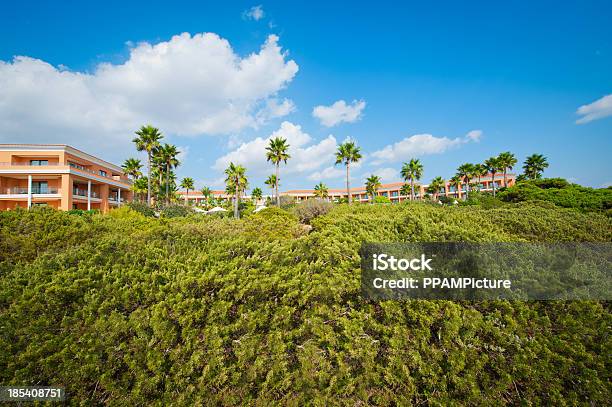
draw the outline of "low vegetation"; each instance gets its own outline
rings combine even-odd
[[[534,302],[366,301],[360,296],[359,247],[365,241],[611,241],[612,221],[602,214],[522,202],[494,208],[418,204],[334,206],[328,213],[308,218],[313,230],[306,230],[296,215],[275,207],[238,219],[201,216],[148,218],[125,206],[106,215],[77,216],[44,208],[0,213],[0,384],[64,385],[72,403],[127,405],[393,405],[496,405],[502,403],[544,405],[606,405],[612,396],[610,383],[611,317],[608,304],[597,302]]]

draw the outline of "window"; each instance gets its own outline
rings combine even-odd
[[[37,159],[33,160],[30,160],[30,165],[35,166],[44,166],[48,165],[48,160],[42,160]]]
[[[382,196],[387,197],[388,195],[388,193],[387,192],[383,192],[382,195]]]
[[[87,169],[83,166],[82,165],[70,162],[69,161],[69,166],[71,166],[71,167],[83,170],[85,170]]]
[[[32,184],[32,193],[37,194],[44,194],[48,193],[48,182],[46,181],[33,181]]]
[[[102,177],[107,177],[107,172],[103,170],[99,170],[99,175],[104,176]]]
[[[391,196],[393,197],[397,197],[398,195],[398,191],[392,191]]]

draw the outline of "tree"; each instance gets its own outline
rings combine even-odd
[[[470,190],[470,181],[475,173],[476,172],[473,164],[465,163],[458,167],[456,175],[466,184],[466,192],[465,199],[468,199],[468,195]]]
[[[440,189],[444,188],[446,184],[443,178],[439,176],[438,176],[433,179],[428,187],[428,192],[432,193],[434,196],[434,200],[437,201],[440,190]]]
[[[159,142],[163,137],[160,131],[156,128],[150,125],[143,126],[135,133],[138,137],[134,138],[133,141],[136,145],[137,151],[146,151],[147,155],[148,172],[147,181],[147,204],[151,206],[151,175],[152,155],[154,150],[159,146]]]
[[[205,186],[206,187],[202,187],[200,191],[205,200],[207,206],[210,202],[210,199],[212,195],[212,192],[210,188]]]
[[[257,187],[252,190],[251,194],[254,199],[255,203],[260,200],[262,199],[263,194],[262,190],[258,187]]]
[[[456,175],[449,180],[450,185],[455,185],[457,189],[458,198],[461,198],[461,192],[462,178],[458,176]]]
[[[403,196],[409,196],[411,191],[410,184],[404,183],[400,189],[400,195]]]
[[[134,180],[142,176],[142,172],[141,171],[142,165],[140,160],[133,158],[128,158],[123,163],[122,167],[126,175],[130,176]]]
[[[491,157],[484,162],[484,164],[487,168],[488,172],[491,173],[493,189],[493,196],[495,197],[496,193],[495,180],[495,175],[500,169],[500,165],[498,157]]]
[[[350,191],[350,164],[358,162],[362,157],[360,151],[360,147],[356,146],[355,141],[348,141],[339,145],[336,154],[336,165],[340,164],[344,164],[346,168],[346,186],[348,203],[349,205],[352,203],[352,199]]]
[[[132,189],[134,193],[134,194],[138,196],[140,201],[142,201],[142,196],[146,194],[147,190],[148,182],[148,177],[142,177],[135,179],[132,185]]]
[[[381,179],[380,177],[375,175],[371,175],[370,177],[366,179],[366,183],[365,185],[366,189],[366,193],[371,196],[371,200],[370,203],[373,204],[376,195],[378,190],[381,186]]]
[[[423,166],[418,159],[411,159],[409,163],[404,163],[401,170],[401,175],[405,181],[410,181],[411,190],[410,191],[410,200],[413,201],[415,196],[414,191],[414,181],[418,180],[422,177],[423,171]]]
[[[181,182],[180,187],[186,189],[186,195],[185,199],[186,203],[190,202],[188,201],[189,197],[188,196],[189,190],[193,190],[195,188],[194,185],[194,181],[192,178],[186,177],[187,178],[183,178]]]
[[[480,191],[482,185],[481,180],[482,177],[487,175],[488,173],[488,169],[486,165],[482,164],[475,164],[474,167],[474,171],[475,175],[478,179],[478,188]]]
[[[314,196],[322,199],[328,198],[329,194],[328,193],[328,187],[324,184],[321,182],[315,186],[314,189]]]
[[[170,173],[172,168],[176,168],[180,164],[177,158],[179,152],[175,145],[165,144],[157,149],[157,154],[160,161],[164,166],[166,180],[165,185],[165,190],[166,204],[170,203],[169,189],[170,177]]]
[[[279,183],[277,183],[277,178],[275,174],[271,174],[266,180],[264,183],[266,185],[270,188],[271,188],[273,193],[274,193],[275,187],[276,189],[279,185]],[[278,205],[278,201],[277,199],[277,203]]]
[[[271,162],[275,165],[276,169],[276,179],[275,190],[276,194],[277,206],[280,207],[280,198],[278,190],[279,184],[279,168],[281,160],[286,164],[288,159],[291,157],[287,152],[288,148],[290,147],[285,138],[276,137],[276,138],[270,140],[269,144],[266,148],[267,152],[266,155],[267,161]]]
[[[239,216],[238,208],[240,195],[242,190],[246,189],[248,184],[246,176],[246,169],[240,165],[236,165],[231,161],[230,164],[225,171],[226,177],[226,190],[231,191],[234,195],[234,216],[237,220]]]
[[[531,156],[527,157],[524,163],[523,168],[525,176],[529,179],[536,179],[541,178],[542,173],[549,165],[546,158],[541,154],[532,154]]]
[[[512,170],[514,165],[516,165],[517,161],[516,157],[510,152],[503,152],[499,154],[498,158],[501,170],[503,171],[504,186],[506,187],[508,186],[507,177],[507,171]]]

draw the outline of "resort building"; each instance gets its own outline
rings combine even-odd
[[[45,205],[58,209],[66,210],[75,209],[107,211],[111,208],[120,206],[122,202],[132,199],[131,182],[120,167],[69,146],[65,145],[31,144],[0,144],[0,210],[14,209],[18,207],[27,208],[36,205]]]
[[[402,187],[407,183],[403,182],[398,182],[394,183],[384,184],[377,190],[377,195],[389,198],[392,203],[397,203],[410,199],[410,193],[406,194],[402,194]],[[464,197],[468,187],[465,183],[461,183],[460,187],[450,181],[446,181],[445,186],[438,191],[438,198],[445,196],[450,198],[461,199]],[[474,191],[493,192],[493,177],[489,174],[478,179],[476,178],[470,181],[470,191]],[[291,196],[297,201],[315,198],[315,191],[311,189],[306,190],[291,190],[279,193],[282,196]],[[365,203],[370,201],[371,197],[366,191],[365,186],[359,186],[361,187],[351,188],[352,201]],[[435,192],[429,191],[428,184],[415,183],[414,186],[415,199],[422,200],[428,197],[433,197]],[[347,199],[346,189],[329,189],[327,199],[331,201],[336,201],[340,199]],[[495,174],[495,188],[498,189],[504,186],[503,174]],[[516,174],[506,174],[508,186],[514,185],[516,180]]]

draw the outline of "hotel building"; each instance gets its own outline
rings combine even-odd
[[[411,196],[402,194],[402,187],[406,184],[403,182],[397,182],[395,183],[384,184],[377,190],[377,195],[389,198],[392,203],[398,203],[410,199]],[[464,198],[467,191],[467,185],[462,182],[459,189],[456,184],[446,181],[445,185],[438,192],[438,198],[443,196],[460,200]],[[493,177],[489,174],[478,179],[476,178],[470,181],[470,191],[478,190],[484,192],[492,192],[493,188]],[[280,196],[287,196],[292,198],[298,202],[315,198],[315,193],[314,189],[306,189],[302,190],[291,190],[280,192]],[[371,200],[371,196],[366,193],[365,186],[351,188],[352,201],[356,202],[367,203]],[[191,204],[198,204],[203,203],[206,199],[200,191],[190,191],[188,197],[185,191],[180,191],[179,194],[185,201]],[[429,185],[418,183],[414,183],[415,199],[422,200],[429,196],[433,197],[434,193],[429,191]],[[347,198],[346,189],[328,189],[328,201],[336,201]],[[224,191],[221,190],[211,191],[210,197],[219,200],[232,200],[234,195],[229,195]],[[504,186],[503,174],[495,174],[495,188],[498,189]],[[506,174],[508,186],[514,185],[516,180],[516,174]],[[247,200],[252,198],[247,195],[240,198]],[[266,196],[258,203],[261,204],[265,203]]]
[[[0,211],[18,208],[26,208],[36,205],[45,205],[58,209],[67,210],[74,209],[107,211],[111,208],[120,206],[122,202],[132,199],[131,182],[120,167],[66,145],[28,144],[0,144]]]
[[[397,183],[382,184],[377,192],[377,196],[387,197],[393,203],[398,203],[410,199],[410,194],[402,194],[402,187],[407,183],[403,182],[395,182]],[[443,196],[458,199],[462,199],[467,191],[467,185],[462,182],[459,189],[456,184],[446,181],[445,185],[438,192],[438,198]],[[485,192],[493,192],[493,177],[489,174],[478,179],[477,178],[470,180],[470,191],[478,190]],[[279,193],[282,196],[288,196],[293,197],[296,201],[300,201],[315,198],[315,190],[309,189],[307,190],[291,190]],[[351,195],[354,202],[368,203],[372,198],[366,192],[365,186],[351,188]],[[435,192],[430,192],[428,184],[415,183],[414,186],[415,199],[422,200],[427,196],[433,196]],[[333,201],[347,198],[346,189],[328,189],[328,200]],[[495,174],[495,188],[498,189],[504,186],[503,174]],[[515,174],[506,174],[508,186],[514,185],[516,180]]]

